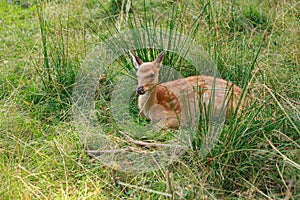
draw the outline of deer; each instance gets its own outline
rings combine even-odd
[[[164,55],[164,51],[162,51],[153,62],[144,62],[131,52],[130,53],[134,67],[138,70],[136,73],[138,84],[136,91],[138,95],[137,104],[139,110],[139,114],[155,123],[159,124],[160,127],[168,129],[178,129],[183,124],[187,122],[189,116],[195,118],[201,111],[199,105],[206,107],[213,101],[213,106],[214,114],[223,116],[229,118],[238,107],[242,92],[241,88],[226,80],[210,76],[201,75],[188,77],[161,83],[159,83],[159,71],[162,65]]]

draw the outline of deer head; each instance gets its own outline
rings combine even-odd
[[[159,70],[161,66],[164,54],[163,50],[153,62],[145,62],[145,63],[139,58],[135,55],[130,52],[134,65],[137,69],[137,73],[136,73],[138,80],[138,86],[136,90],[136,91],[139,95],[143,95],[144,94],[148,91],[152,91],[156,86],[158,83],[158,78]]]

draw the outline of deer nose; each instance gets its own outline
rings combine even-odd
[[[143,86],[139,86],[136,90],[136,92],[140,95],[141,95],[145,94],[144,87]]]

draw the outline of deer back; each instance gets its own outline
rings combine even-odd
[[[198,109],[205,107],[208,111],[208,107],[211,106],[212,117],[224,117],[229,115],[236,109],[241,93],[241,89],[230,82],[220,79],[209,76],[190,76],[192,77],[183,78],[176,80],[168,82],[163,83],[157,86],[157,90],[156,94],[157,98],[157,103],[163,106],[163,107],[167,112],[179,115],[183,122],[190,120],[194,121],[197,117],[196,117],[201,111]]]

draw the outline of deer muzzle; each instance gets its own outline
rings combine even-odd
[[[136,90],[136,92],[140,95],[146,94],[145,93],[145,91],[143,86],[139,86]]]

